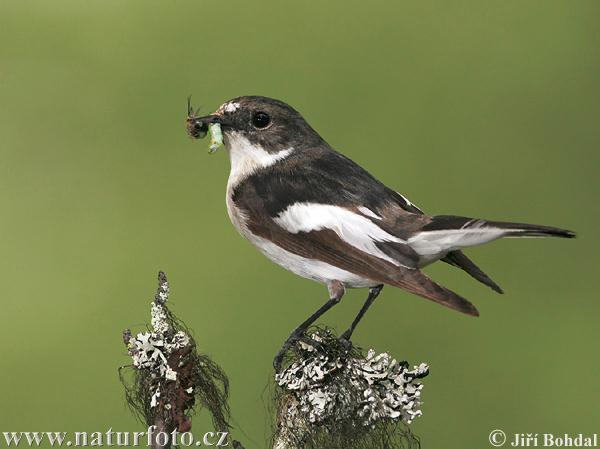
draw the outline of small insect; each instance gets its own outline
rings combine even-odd
[[[199,139],[204,138],[209,132],[211,138],[209,144],[209,153],[211,154],[215,152],[219,147],[223,145],[223,134],[219,123],[213,123],[207,124],[206,121],[199,120],[199,113],[201,109],[199,106],[195,111],[191,104],[191,95],[187,102],[187,113],[186,126],[187,132],[192,138]]]
[[[199,107],[195,111],[191,104],[191,95],[187,101],[187,110],[186,129],[189,136],[196,139],[200,139],[205,137],[208,131],[208,125],[200,120],[198,120],[201,107]]]

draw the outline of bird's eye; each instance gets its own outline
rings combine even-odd
[[[253,115],[252,120],[252,124],[257,128],[264,128],[268,126],[269,125],[271,121],[270,117],[267,113],[260,111],[262,112],[257,112]]]

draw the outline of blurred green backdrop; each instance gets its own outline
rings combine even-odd
[[[428,270],[437,280],[473,300],[483,315],[474,320],[388,287],[355,335],[357,342],[414,362],[428,361],[432,370],[424,391],[424,417],[412,425],[426,448],[485,448],[492,428],[513,432],[599,432],[598,286],[598,192],[600,128],[600,3],[593,1],[404,2],[370,1],[289,2],[285,1],[4,1],[0,4],[0,269],[2,273],[0,430],[141,430],[125,406],[116,368],[128,362],[120,334],[124,327],[144,328],[158,268],[166,271],[173,285],[173,310],[193,328],[200,347],[225,368],[232,382],[232,409],[241,438],[250,449],[263,448],[268,430],[263,391],[269,381],[272,357],[292,328],[326,300],[323,286],[299,278],[270,263],[235,232],[226,215],[224,196],[229,167],[225,151],[208,157],[206,141],[192,142],[184,133],[185,101],[189,94],[209,112],[237,95],[262,94],[289,101],[333,145],[431,213],[451,213],[562,226],[580,231],[578,240],[505,240],[468,252],[508,293],[502,297],[445,264]],[[353,290],[323,321],[341,331],[358,310],[366,292]],[[197,433],[212,427],[204,415],[193,424]]]

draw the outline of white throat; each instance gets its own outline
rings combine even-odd
[[[269,153],[261,147],[253,144],[247,139],[236,132],[226,134],[224,142],[229,153],[231,169],[228,182],[228,190],[232,189],[238,184],[252,174],[262,168],[268,167],[290,155],[294,150],[292,147],[275,153]]]

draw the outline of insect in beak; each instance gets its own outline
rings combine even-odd
[[[209,145],[209,153],[214,153],[223,143],[223,137],[221,127],[221,120],[219,116],[215,115],[210,115],[202,117],[198,116],[201,108],[194,110],[191,104],[191,95],[187,101],[187,110],[186,129],[189,136],[196,139],[203,139],[210,131],[211,139]]]

